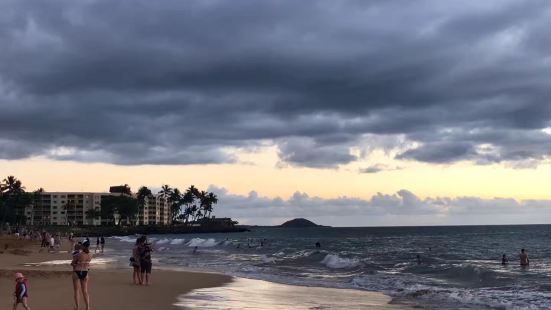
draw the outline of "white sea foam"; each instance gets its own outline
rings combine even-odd
[[[52,260],[50,261],[46,261],[42,262],[25,264],[25,265],[32,266],[43,266],[64,265],[69,265],[71,264],[71,260]],[[113,258],[93,258],[91,262],[92,265],[103,265],[117,261]]]
[[[356,267],[360,265],[360,261],[358,259],[352,258],[342,258],[335,254],[327,254],[323,260],[320,262],[330,268],[337,269],[352,268]]]
[[[274,257],[268,257],[267,255],[263,255],[262,254],[261,259],[264,263],[275,263],[276,261]]]
[[[172,239],[174,240],[170,241],[170,244],[173,245],[179,245],[183,243],[184,243],[185,239]]]
[[[165,238],[163,239],[162,239],[156,242],[156,244],[160,245],[162,244],[166,244],[170,242],[170,239]]]
[[[135,243],[136,239],[135,237],[127,236],[116,236],[112,237],[122,242],[133,243]]]
[[[211,238],[207,239],[197,238],[192,238],[187,244],[188,247],[213,247],[217,245],[217,244],[216,240]]]

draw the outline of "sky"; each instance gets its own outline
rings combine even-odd
[[[551,213],[551,102],[551,39],[551,2],[534,0],[441,1],[437,0],[308,1],[128,0],[73,0],[37,1],[2,0],[0,8],[0,175],[19,177],[29,191],[41,187],[49,191],[104,191],[112,184],[130,184],[134,190],[143,185],[156,189],[165,184],[184,189],[192,184],[215,191],[220,198],[216,215],[233,217],[245,224],[275,224],[293,217],[306,217],[325,225],[344,226],[548,223]]]

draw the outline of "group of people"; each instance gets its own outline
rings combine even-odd
[[[92,258],[92,254],[90,250],[91,243],[89,238],[86,238],[82,241],[77,241],[71,232],[68,236],[68,238],[72,246],[71,252],[72,256],[71,266],[73,271],[72,275],[73,293],[75,308],[78,310],[81,302],[81,294],[86,310],[90,309],[90,298],[88,290],[89,278],[89,269]],[[153,250],[151,245],[146,236],[142,236],[137,239],[130,259],[133,270],[133,280],[135,285],[151,285],[151,280],[152,263],[151,254]],[[27,280],[22,273],[15,273],[16,288],[15,288],[13,310],[16,310],[19,305],[22,305],[24,309],[30,310],[28,299],[28,289]],[[105,243],[105,238],[99,235],[96,239],[96,247],[95,252],[101,251],[103,254]],[[52,235],[45,232],[39,236],[42,236],[43,242],[42,246],[50,246],[50,241],[46,244],[43,241]]]
[[[521,249],[521,252],[519,256],[520,264],[520,266],[527,267],[525,266],[529,266],[529,259],[528,255],[525,250],[526,249]],[[509,260],[505,254],[502,255],[502,259],[501,261],[502,265],[508,265],[509,261]]]
[[[148,240],[146,236],[142,236],[137,239],[130,258],[130,264],[133,268],[133,283],[136,285],[150,285],[151,283],[152,261],[151,254],[153,250],[151,244]]]

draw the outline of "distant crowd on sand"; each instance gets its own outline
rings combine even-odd
[[[64,235],[57,233],[56,234],[45,231],[18,231],[9,233],[17,238],[21,239],[41,241],[41,248],[48,248],[49,252],[62,248],[62,240],[66,238],[70,245],[70,254],[72,255],[71,266],[73,271],[72,276],[73,296],[76,310],[80,309],[80,295],[82,295],[83,302],[86,310],[90,310],[89,280],[90,276],[89,271],[93,256],[91,252],[91,240],[87,237],[79,240],[71,233]],[[153,250],[151,245],[146,236],[141,236],[137,238],[130,260],[130,264],[133,268],[133,281],[135,285],[150,285],[151,281],[152,263],[151,254]],[[15,284],[13,310],[17,309],[19,305],[28,310],[30,309],[29,303],[28,280],[20,271],[15,274]],[[94,253],[104,253],[105,239],[102,235],[96,238],[96,245]]]

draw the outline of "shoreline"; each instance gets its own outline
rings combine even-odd
[[[405,309],[410,307],[394,304],[392,298],[382,293],[359,290],[347,290],[288,285],[265,281],[240,278],[213,272],[183,270],[171,270],[161,266],[153,270],[151,286],[138,286],[132,284],[132,268],[117,268],[103,261],[98,264],[91,263],[89,288],[92,309],[110,310],[131,308],[136,310],[157,309],[192,309],[204,307],[210,309],[217,309],[214,304],[207,303],[229,297],[228,302],[234,308],[228,308],[228,303],[224,305],[224,309],[239,309],[244,305],[260,305],[272,299],[271,309],[282,309],[279,304],[304,303],[305,309],[315,301],[304,296],[317,296],[322,299],[328,296],[336,297],[343,293],[352,298],[362,298],[361,309]],[[68,242],[64,242],[66,247],[50,254],[35,241],[17,240],[0,236],[0,289],[0,308],[11,308],[14,285],[13,274],[21,271],[29,281],[29,303],[31,308],[49,310],[74,309],[71,267],[66,263],[70,258]],[[198,305],[196,295],[210,296],[212,300],[203,300]],[[12,243],[8,249],[4,250],[4,244],[7,240]],[[327,300],[328,305],[334,304],[335,297]],[[41,264],[58,260],[58,264]],[[279,293],[276,297],[272,296],[274,291]],[[251,300],[251,291],[253,295],[257,300]]]
[[[145,310],[150,309],[180,309],[176,304],[180,296],[196,289],[221,286],[232,281],[232,277],[219,274],[180,271],[154,270],[152,276],[152,286],[140,286],[132,284],[132,270],[128,268],[115,268],[105,264],[96,264],[92,263],[90,270],[89,288],[92,309],[112,310],[127,309]],[[11,309],[12,305],[14,286],[13,276],[15,272],[22,272],[28,280],[29,290],[29,304],[32,309],[57,310],[62,309],[74,309],[71,267],[67,264],[43,265],[41,263],[52,261],[67,261],[71,259],[68,247],[69,243],[64,241],[65,247],[50,254],[35,241],[17,240],[7,237],[0,237],[0,283],[0,309]],[[4,249],[6,242],[10,243],[8,249]],[[80,309],[84,309],[82,302]]]

